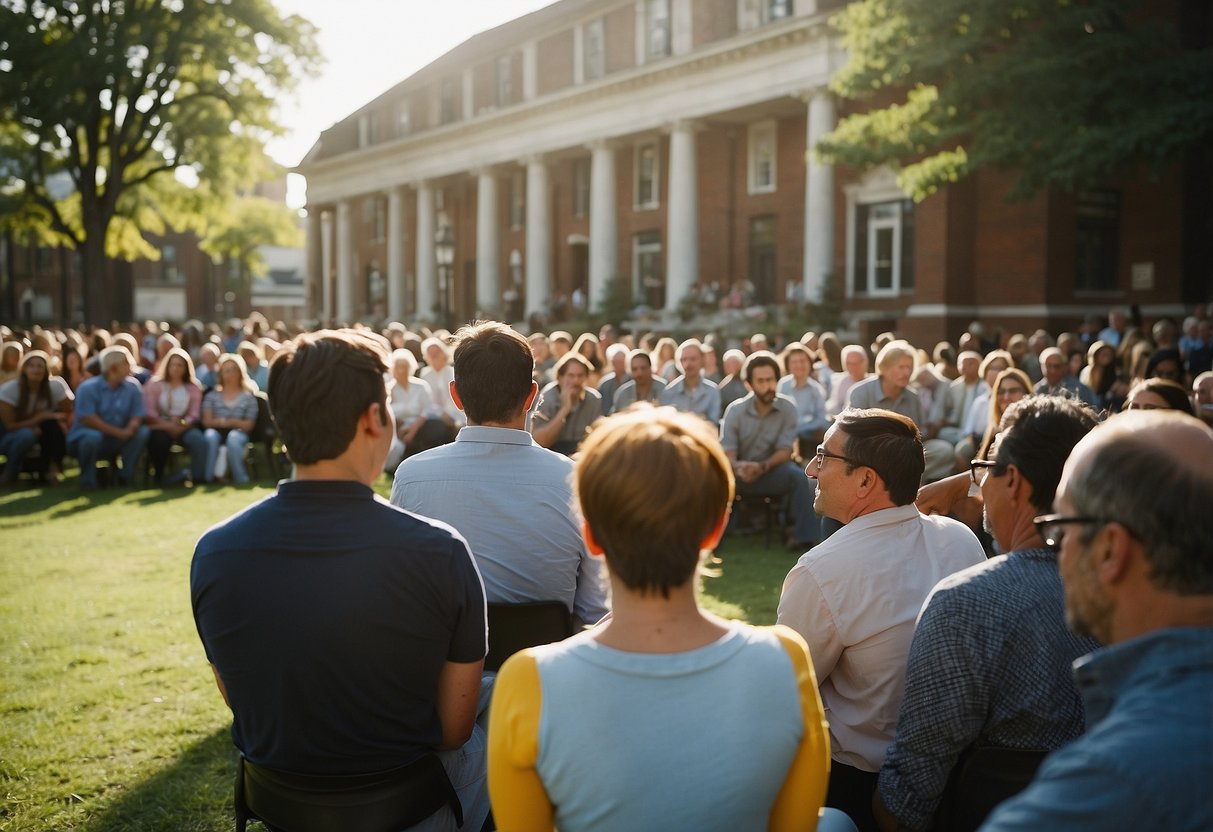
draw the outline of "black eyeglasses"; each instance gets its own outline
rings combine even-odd
[[[1058,514],[1050,514],[1035,517],[1033,523],[1044,542],[1046,546],[1056,551],[1060,549],[1064,536],[1063,527],[1068,524],[1089,524],[1110,522],[1103,518],[1088,516],[1069,516]]]
[[[810,463],[815,465],[819,471],[824,463],[825,459],[837,459],[853,465],[858,464],[850,458],[840,455],[827,452],[824,446],[818,446],[815,454]]]
[[[969,469],[971,481],[974,485],[981,487],[984,483],[988,475],[990,469],[997,467],[997,462],[992,460],[972,459],[969,464]],[[979,475],[979,470],[984,472]]]

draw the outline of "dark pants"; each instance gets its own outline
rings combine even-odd
[[[799,543],[817,542],[821,541],[820,519],[813,509],[813,489],[807,476],[799,466],[789,461],[773,468],[753,482],[748,483],[737,481],[737,493],[743,496],[777,496],[788,495],[794,524],[794,538]]]
[[[39,441],[42,457],[45,462],[52,462],[60,466],[66,454],[66,437],[62,425],[58,420],[51,419],[40,422],[41,434]]]
[[[872,796],[877,784],[878,773],[864,771],[838,762],[834,760],[831,764],[826,806],[836,808],[848,814],[861,832],[879,832],[871,807]]]

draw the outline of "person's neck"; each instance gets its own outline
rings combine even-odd
[[[759,416],[764,416],[773,408],[773,399],[770,401],[765,401],[756,395],[754,397],[754,404]]]
[[[896,384],[891,381],[882,378],[880,381],[881,388],[886,398],[893,399],[897,399],[902,393],[905,388]]]
[[[634,592],[612,575],[612,613],[608,622],[595,632],[594,639],[605,646],[624,651],[642,653],[679,653],[706,646],[721,638],[727,631],[727,625],[699,608],[695,595],[695,577],[682,586],[670,588],[668,599],[657,590],[647,593]]]
[[[501,428],[506,429],[521,430],[525,431],[525,427],[527,411],[524,408],[517,416],[510,420],[503,422],[478,422],[468,419],[467,424],[470,427]]]
[[[637,394],[637,399],[641,399],[646,397],[652,387],[652,378],[650,377],[642,383],[639,379],[635,381],[635,387]]]
[[[379,469],[369,465],[360,464],[353,453],[348,450],[343,455],[334,459],[322,460],[310,465],[296,464],[294,479],[302,481],[351,481],[370,486],[377,477]]]
[[[999,546],[1006,552],[1010,552],[1045,547],[1044,541],[1036,529],[1033,520],[1037,513],[1036,509],[1029,505],[1027,509],[1017,515],[1009,537],[1009,545],[1003,545],[1003,540],[998,540]]]
[[[683,378],[684,380],[684,389],[694,390],[700,383],[700,377],[698,373],[691,374],[684,374]]]
[[[851,508],[849,516],[845,518],[835,518],[846,524],[860,517],[882,510],[899,507],[884,495],[876,497],[854,504]]]

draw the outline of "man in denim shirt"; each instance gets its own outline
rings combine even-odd
[[[1170,410],[1119,414],[1079,443],[1067,462],[1054,504],[1057,514],[1040,519],[1043,539],[1059,548],[1059,567],[1064,582],[1067,618],[1072,629],[1108,645],[1075,662],[1075,676],[1086,707],[1088,733],[1046,758],[1030,787],[998,808],[981,829],[988,831],[1078,829],[1119,830],[1213,830],[1213,525],[1213,430],[1191,417]]]

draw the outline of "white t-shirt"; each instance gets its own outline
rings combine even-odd
[[[66,383],[62,378],[52,375],[49,379],[49,388],[51,401],[47,402],[44,397],[40,399],[32,398],[27,405],[27,412],[23,414],[17,414],[17,418],[23,418],[39,410],[55,410],[64,399],[72,400],[74,396]],[[18,406],[20,393],[20,378],[14,378],[0,386],[0,401],[8,404],[15,408]]]

